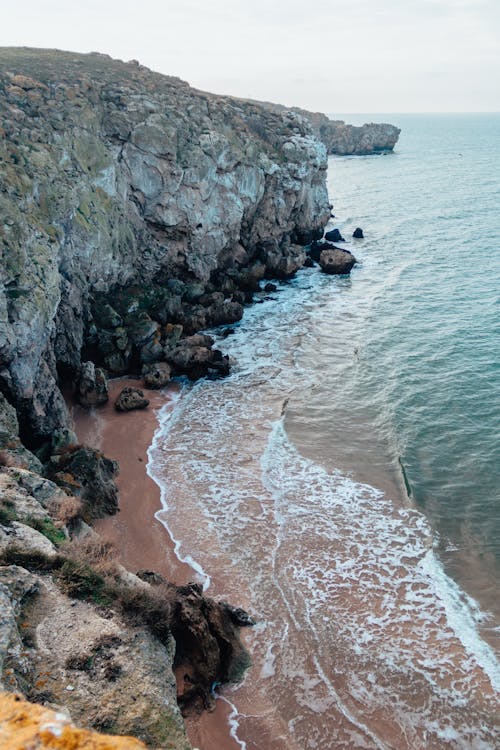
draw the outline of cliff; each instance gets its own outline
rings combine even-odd
[[[261,104],[275,112],[292,112],[303,118],[312,128],[318,140],[324,143],[328,154],[347,155],[369,155],[392,151],[397,143],[401,130],[392,124],[384,123],[366,123],[361,126],[350,125],[341,120],[332,120],[325,114],[318,112],[313,112],[296,107],[287,108],[287,106],[265,102]]]
[[[103,365],[111,375],[141,369],[145,364],[167,359],[182,373],[198,358],[216,368],[220,359],[182,345],[183,338],[206,326],[239,319],[246,296],[264,275],[290,275],[305,261],[301,246],[320,236],[330,214],[325,183],[326,152],[306,122],[291,112],[275,112],[257,104],[211,95],[194,89],[181,80],[154,73],[134,62],[124,63],[99,54],[81,55],[56,50],[0,49],[0,215],[0,390],[17,410],[22,441],[33,449],[45,443],[54,431],[67,423],[66,407],[60,391],[61,381],[74,379],[84,358]]]
[[[0,49],[0,656],[0,688],[21,693],[45,707],[64,707],[78,724],[111,733],[132,734],[153,748],[188,749],[181,713],[213,707],[213,685],[239,680],[248,665],[248,656],[239,638],[239,629],[254,623],[244,611],[206,597],[196,583],[179,588],[150,570],[134,575],[118,564],[113,549],[88,526],[95,517],[117,512],[116,463],[93,449],[76,444],[62,390],[71,387],[82,404],[98,404],[107,399],[106,376],[137,372],[159,387],[174,373],[195,377],[227,373],[229,362],[200,329],[238,320],[264,276],[290,277],[305,262],[304,246],[321,237],[330,212],[326,188],[326,150],[307,123],[297,115],[198,91],[179,79],[156,74],[134,62],[124,63],[99,54],[82,55],[50,50]],[[43,742],[36,722],[41,712],[8,700],[0,704],[9,743]],[[73,748],[82,737],[86,747],[136,746],[131,740],[103,742],[64,725],[48,745],[65,736]],[[180,695],[173,673],[174,665],[186,676]],[[29,733],[11,737],[12,722]]]

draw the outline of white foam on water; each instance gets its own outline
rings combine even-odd
[[[495,707],[490,688],[499,689],[499,665],[490,647],[480,637],[477,626],[484,614],[446,575],[433,550],[433,535],[424,515],[412,509],[397,509],[383,493],[302,457],[288,439],[280,414],[287,399],[315,384],[314,366],[306,370],[297,354],[305,337],[314,337],[314,325],[321,325],[322,294],[333,294],[328,278],[306,273],[272,301],[252,307],[222,347],[237,360],[230,377],[218,382],[202,381],[185,388],[172,411],[168,403],[159,413],[160,425],[148,454],[148,472],[161,488],[163,510],[156,515],[168,530],[180,560],[189,563],[207,588],[221,566],[238,592],[266,624],[251,636],[256,669],[249,678],[259,690],[259,674],[299,747],[389,748],[374,727],[381,717],[403,737],[398,748],[451,747],[460,750],[491,750],[495,745],[491,719]],[[242,748],[247,746],[238,736],[238,692],[231,705],[231,733]],[[351,728],[337,731],[335,710]],[[296,700],[294,714],[286,715],[291,695]],[[336,305],[339,315],[345,303],[340,295]]]
[[[274,568],[285,603],[294,620],[296,628],[314,635],[316,669],[331,691],[333,682],[326,676],[327,668],[334,669],[340,661],[329,660],[325,650],[330,641],[331,625],[335,630],[332,643],[341,646],[346,669],[357,676],[342,698],[335,689],[332,693],[345,716],[366,733],[367,727],[347,706],[350,696],[362,701],[367,706],[382,706],[390,700],[405,732],[412,730],[404,716],[410,716],[413,726],[432,733],[436,714],[456,710],[454,730],[461,739],[457,747],[474,747],[493,738],[491,722],[495,708],[494,692],[500,688],[500,666],[491,647],[481,638],[477,628],[483,617],[476,602],[464,594],[446,574],[432,549],[432,533],[424,516],[415,510],[395,510],[391,502],[375,489],[355,482],[337,472],[331,473],[298,454],[286,435],[282,418],[275,425],[262,459],[263,483],[273,494],[279,531]],[[484,695],[485,709],[477,709],[476,726],[468,725],[473,713],[468,696],[484,693],[484,676],[489,680],[492,690],[490,696]],[[405,699],[404,692],[412,684],[426,696],[427,706],[415,712],[409,694]],[[462,714],[466,705],[471,713]],[[457,649],[455,638],[463,648]],[[440,734],[442,740],[451,735]]]
[[[174,552],[179,561],[190,566],[198,577],[205,592],[210,585],[211,577],[191,555],[182,552],[183,542],[175,537],[167,519],[169,507],[168,500],[168,487],[158,470],[158,463],[155,459],[161,449],[161,444],[175,419],[175,407],[183,392],[179,393],[169,394],[169,401],[158,411],[157,416],[160,426],[155,432],[152,443],[147,452],[148,460],[146,468],[147,474],[159,487],[162,510],[155,513],[155,518],[160,521],[165,528],[174,546]]]
[[[239,723],[238,718],[240,715],[236,707],[227,697],[218,694],[217,698],[228,705],[231,709],[228,719],[230,731],[230,735],[241,749],[242,750],[246,750],[247,746],[246,742],[240,739],[238,736]]]

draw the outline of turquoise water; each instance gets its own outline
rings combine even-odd
[[[425,512],[440,535],[442,552],[452,567],[457,553],[468,555],[467,567],[474,559],[474,578],[488,569],[491,580],[481,582],[494,597],[495,568],[500,562],[500,366],[500,178],[500,114],[490,115],[432,115],[344,116],[350,123],[386,119],[403,129],[394,154],[374,157],[330,157],[329,186],[337,223],[347,240],[357,224],[364,228],[366,240],[352,244],[363,264],[353,272],[348,288],[341,282],[340,292],[351,297],[357,311],[341,323],[343,339],[352,340],[358,366],[349,366],[331,356],[338,343],[331,332],[319,346],[318,370],[325,374],[322,383],[300,411],[302,428],[311,416],[323,439],[350,445],[351,451],[342,468],[362,469],[363,478],[370,482],[370,471],[375,465],[396,473],[401,459],[413,501]]]

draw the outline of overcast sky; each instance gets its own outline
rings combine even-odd
[[[77,0],[1,0],[0,46],[54,47],[84,52],[100,51],[125,60],[134,59],[158,71],[179,76],[197,87],[215,92],[280,102],[328,112],[500,111],[500,0]]]

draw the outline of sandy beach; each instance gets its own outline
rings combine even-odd
[[[119,512],[114,516],[96,520],[94,527],[102,537],[111,540],[116,547],[119,560],[131,572],[148,569],[161,573],[170,581],[182,585],[193,579],[193,571],[189,566],[180,562],[175,554],[173,542],[163,524],[155,518],[155,513],[161,509],[160,488],[147,474],[147,452],[158,424],[156,413],[177,391],[177,386],[173,385],[160,391],[143,388],[139,380],[120,378],[109,382],[109,402],[103,406],[89,410],[74,404],[71,410],[77,436],[80,441],[103,451],[106,456],[119,462],[120,472],[117,481],[119,492]],[[215,712],[187,718],[186,722],[189,739],[193,745],[201,750],[237,750],[241,746],[230,737],[229,718],[230,706],[219,699]],[[114,401],[121,389],[128,385],[142,388],[151,405],[145,410],[122,413],[115,411]]]

